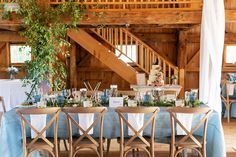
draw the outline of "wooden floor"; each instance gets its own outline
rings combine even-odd
[[[231,123],[227,123],[225,119],[222,120],[225,138],[226,149],[227,153],[227,157],[236,157],[236,119],[231,119]],[[168,145],[160,144],[156,144],[155,147],[155,156],[158,157],[168,157],[169,147]],[[110,157],[119,157],[119,146],[116,141],[117,140],[112,140],[109,156]],[[88,150],[85,150],[80,153],[79,157],[96,157],[96,155],[94,155],[94,153]],[[59,156],[62,157],[68,157],[68,153],[65,151],[63,151],[64,149],[62,142],[61,141],[61,146],[62,150]],[[140,157],[145,156],[147,156],[143,154],[141,154]],[[127,156],[129,157],[133,156],[131,154]],[[0,119],[1,121],[1,117],[0,115]]]

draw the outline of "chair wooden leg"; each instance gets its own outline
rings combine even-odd
[[[228,106],[227,109],[228,107],[227,112],[227,121],[229,124],[230,120],[230,113],[229,104]]]
[[[172,157],[174,157],[174,148],[170,143],[170,151],[168,152],[170,152],[169,156]]]
[[[111,139],[107,139],[107,148],[106,157],[110,156],[109,155],[110,146],[111,142]]]
[[[66,151],[68,151],[69,150],[67,146],[66,139],[63,139],[64,146]]]
[[[205,157],[206,157],[206,148],[205,147],[207,146],[203,146],[202,150],[201,153],[202,151],[202,156]]]
[[[135,153],[135,149],[132,149],[132,156],[135,157],[136,157]]]
[[[60,145],[60,142],[58,142],[59,146],[57,145],[55,145],[55,157],[58,157],[59,155],[60,150],[59,152]]]
[[[120,157],[123,157],[124,155],[124,149],[122,145],[120,147]]]

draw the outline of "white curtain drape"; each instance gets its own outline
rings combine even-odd
[[[223,49],[224,45],[225,23],[225,19],[224,0],[203,0],[203,8],[202,19],[201,30],[200,53],[200,100],[207,103],[213,109],[219,113],[221,113],[221,108],[220,87],[221,77],[222,63]]]

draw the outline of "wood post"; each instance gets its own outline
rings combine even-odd
[[[8,41],[6,44],[6,56],[7,60],[6,65],[8,68],[11,64],[10,50],[10,44]]]
[[[179,95],[180,98],[184,98],[185,92],[185,69],[180,69],[179,72],[179,83],[181,87],[182,85],[182,88]]]
[[[185,87],[185,67],[187,63],[187,54],[186,50],[187,40],[186,42],[187,36],[187,32],[183,31],[180,31],[179,34],[179,42],[178,46],[179,44],[178,51],[178,63],[177,63],[180,70],[179,73],[179,83],[182,87],[181,91],[179,95],[180,97],[184,97]]]
[[[77,72],[76,57],[76,44],[75,42],[71,40],[71,44],[70,59],[70,87],[72,88],[76,88],[77,86]]]

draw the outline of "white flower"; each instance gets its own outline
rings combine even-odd
[[[18,68],[11,66],[12,67],[8,67],[7,70],[9,74],[15,75],[19,72]]]

